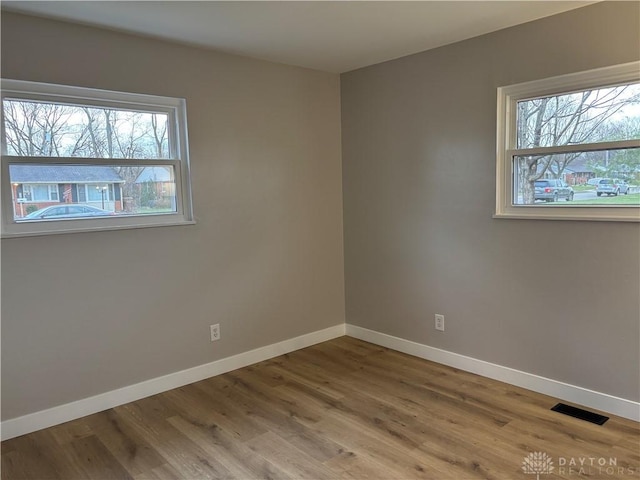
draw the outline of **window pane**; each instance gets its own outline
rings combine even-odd
[[[89,201],[99,201],[104,198],[105,200],[109,201],[113,199],[111,193],[111,185],[104,183],[106,184],[86,184],[85,187],[87,191],[87,196]]]
[[[9,168],[12,193],[14,219],[20,221],[24,220],[61,219],[89,217],[100,217],[162,214],[177,212],[175,174],[173,165],[162,165],[146,166],[129,164],[108,166],[98,165],[61,165],[11,164]],[[66,208],[71,206],[84,208]]]
[[[568,153],[542,156],[516,156],[513,161],[514,183],[513,205],[581,206],[586,205],[597,206],[601,205],[640,206],[640,148]]]
[[[31,201],[49,201],[49,190],[47,185],[32,185],[31,188],[32,197]]]
[[[5,144],[9,155],[29,157],[34,156],[95,158],[120,158],[127,159],[150,158],[169,158],[168,116],[163,114],[75,105],[5,99],[3,101],[3,112],[5,128]]]
[[[545,97],[517,102],[517,148],[528,148],[603,142],[621,140],[640,139],[640,83],[589,90],[576,93]]]

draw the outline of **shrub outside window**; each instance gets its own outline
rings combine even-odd
[[[586,220],[640,221],[640,61],[626,64],[498,88],[498,119],[496,217]]]
[[[2,79],[2,236],[6,237],[184,224],[193,223],[186,124],[186,105],[183,99]]]

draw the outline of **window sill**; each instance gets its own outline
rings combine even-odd
[[[491,217],[497,219],[557,220],[574,221],[594,221],[617,222],[640,222],[640,212],[638,208],[610,209],[606,212],[602,212],[600,208],[599,209],[587,208],[577,211],[575,207],[568,208],[558,207],[552,207],[554,211],[541,211],[540,207],[521,207],[516,211],[497,212]]]
[[[54,235],[94,232],[122,230],[150,228],[173,226],[196,225],[196,220],[173,220],[169,221],[155,223],[151,222],[143,224],[119,225],[87,226],[81,226],[69,228],[53,230],[37,230],[33,229],[29,231],[19,232],[8,232],[2,231],[1,239],[7,239],[29,237]]]

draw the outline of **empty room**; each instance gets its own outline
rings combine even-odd
[[[3,480],[147,479],[506,479],[640,479],[640,2],[634,1],[226,1],[3,1],[1,13],[2,142],[1,185],[1,474]]]

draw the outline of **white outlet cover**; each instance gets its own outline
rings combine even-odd
[[[210,339],[212,342],[215,341],[220,340],[220,328],[219,324],[214,324],[216,325],[210,325]]]

